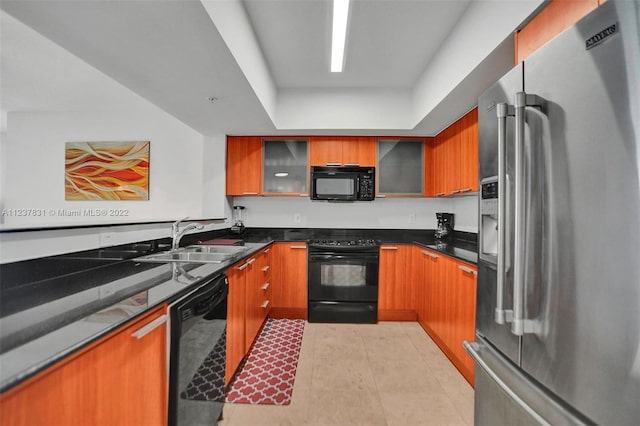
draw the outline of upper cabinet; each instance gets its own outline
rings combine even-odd
[[[410,196],[422,196],[424,181],[424,139],[378,139],[377,144],[377,152],[378,162],[377,166],[378,194],[385,195]]]
[[[297,139],[264,139],[263,144],[263,189],[262,193],[266,195],[308,195],[309,192],[308,187],[308,145],[307,140]]]
[[[262,159],[262,141],[260,137],[234,137],[228,136],[227,141],[226,170],[226,194],[238,196],[245,195],[259,195],[261,191]]]
[[[427,148],[428,155],[425,156],[425,168],[432,168],[430,175],[433,179],[431,184],[425,186],[425,196],[445,196],[456,195],[478,191],[478,124],[477,108],[475,108],[438,134],[431,142],[431,146]]]
[[[552,0],[523,28],[515,33],[515,63],[517,64],[565,29],[570,27],[583,17],[603,3],[605,0],[574,0],[570,1]]]
[[[361,166],[375,166],[376,162],[376,152],[375,139],[372,137],[357,137],[345,136],[323,137],[311,137],[309,143],[309,165],[314,166],[341,165],[354,164]]]

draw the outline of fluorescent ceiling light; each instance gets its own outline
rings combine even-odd
[[[342,72],[343,70],[344,53],[346,40],[346,34],[348,18],[349,6],[350,0],[333,0],[333,17],[332,40],[331,67],[331,72]]]

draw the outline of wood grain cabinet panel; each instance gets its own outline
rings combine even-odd
[[[414,252],[414,258],[423,280],[416,281],[416,290],[418,322],[431,337],[463,375],[469,383],[473,385],[474,363],[462,346],[464,340],[473,341],[475,333],[476,293],[476,280],[477,268],[432,250],[421,248]]]
[[[523,28],[515,34],[515,63],[517,64],[548,42],[561,32],[574,24],[605,1],[602,0],[552,0]]]
[[[0,424],[4,425],[142,425],[166,425],[168,404],[166,320],[167,306],[163,305],[130,324],[113,333],[4,393],[0,397]],[[155,325],[146,334],[138,333],[142,328],[155,321]]]
[[[384,244],[380,246],[379,279],[378,320],[383,321],[416,321],[415,285],[410,272],[411,260],[411,246],[399,244]]]
[[[307,268],[307,245],[304,241],[278,242],[272,245],[273,266],[272,277],[272,308],[269,315],[276,318],[307,319]]]
[[[429,159],[431,161],[433,181],[428,195],[437,197],[461,194],[478,190],[478,125],[477,107],[469,112],[438,134],[433,141]],[[425,188],[430,186],[425,184]]]
[[[229,283],[229,289],[227,305],[227,338],[225,383],[229,383],[233,375],[240,364],[247,350],[245,336],[246,294],[246,262],[244,260],[225,270]]]
[[[227,141],[226,168],[226,195],[242,196],[243,195],[261,195],[262,182],[262,139],[259,137],[228,136]]]
[[[375,166],[376,162],[376,157],[375,138],[371,137],[341,136],[316,136],[309,139],[309,162],[311,166],[325,166],[329,164],[339,165],[352,164],[357,164],[361,166]]]

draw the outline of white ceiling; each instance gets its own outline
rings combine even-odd
[[[144,1],[76,0],[36,1],[2,0],[1,44],[2,88],[1,107],[3,112],[60,109],[99,110],[119,101],[108,87],[98,87],[96,73],[103,73],[203,134],[358,133],[434,134],[474,105],[478,94],[510,68],[513,62],[512,32],[541,4],[542,0],[412,0],[352,0],[344,73],[329,73],[331,3],[327,0],[169,0]],[[207,100],[211,95],[219,99],[213,104]],[[85,66],[83,73],[72,71]]]

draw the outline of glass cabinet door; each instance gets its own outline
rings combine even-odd
[[[424,144],[422,140],[380,139],[378,142],[378,165],[377,169],[378,179],[378,193],[383,194],[419,196],[423,195],[424,171],[423,150]]]
[[[308,140],[280,139],[263,140],[263,193],[300,194],[308,194]]]

